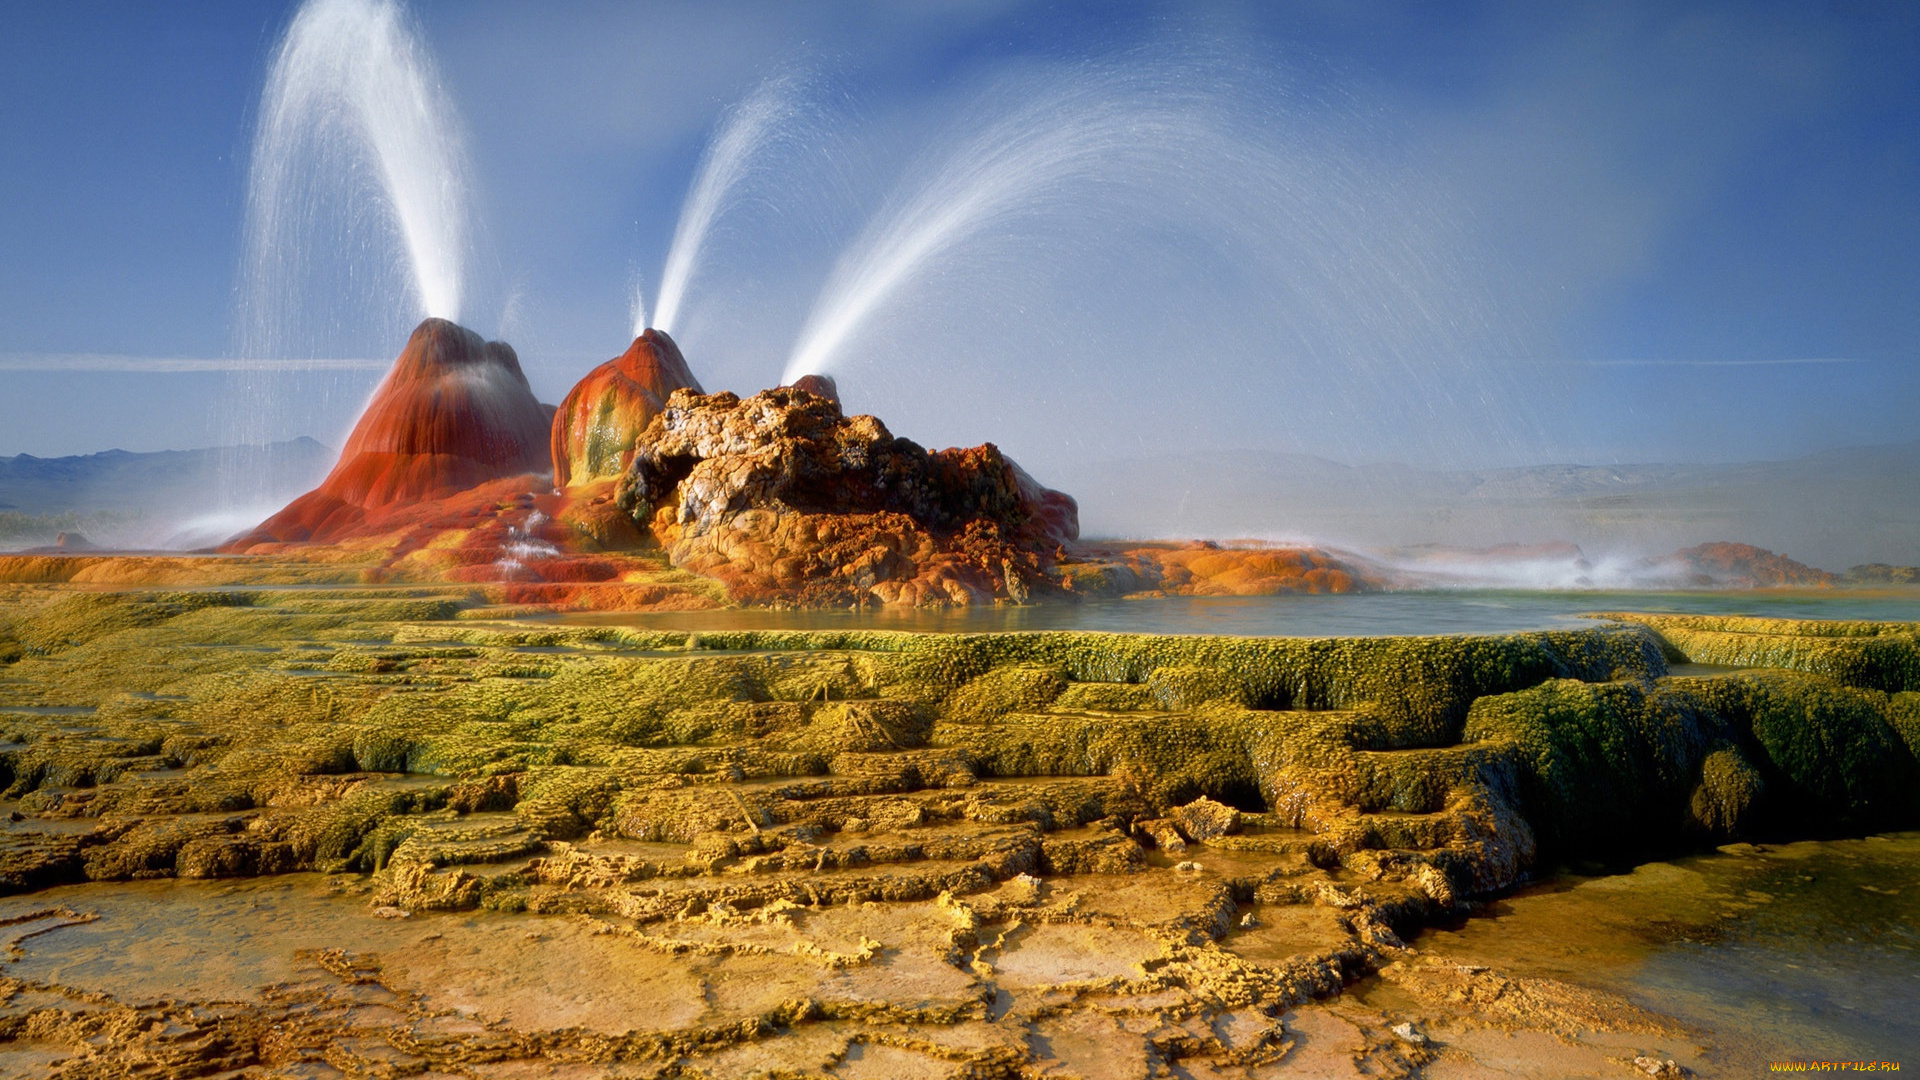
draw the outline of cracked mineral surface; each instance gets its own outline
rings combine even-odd
[[[1069,633],[687,632],[530,622],[449,589],[294,586],[166,591],[11,585],[0,610],[0,941],[0,1072],[32,1076],[1224,1077],[1378,1075],[1628,1075],[1634,1060],[1689,1059],[1697,1033],[1616,993],[1539,973],[1493,969],[1408,945],[1411,935],[1523,882],[1549,859],[1609,857],[1798,832],[1868,832],[1912,822],[1920,783],[1920,657],[1911,625],[1619,616],[1588,629],[1482,637],[1314,640]]]

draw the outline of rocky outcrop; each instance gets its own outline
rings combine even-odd
[[[1212,544],[1091,547],[1079,544],[1075,500],[1039,483],[992,445],[930,452],[893,434],[874,416],[845,416],[834,380],[817,374],[751,397],[704,393],[672,338],[648,329],[621,355],[590,372],[554,411],[535,402],[511,348],[431,318],[417,329],[324,483],[221,550],[277,557],[311,544],[323,562],[354,563],[367,579],[509,583],[515,603],[686,607],[725,602],[787,606],[940,606],[1139,594],[1262,595],[1280,592],[1339,592],[1381,584],[1351,559],[1307,549],[1224,550]]]
[[[1655,569],[1680,577],[1685,584],[1706,587],[1733,587],[1830,586],[1840,583],[1840,576],[1801,563],[1786,556],[1744,543],[1714,542],[1684,549],[1654,563]]]
[[[1065,590],[1081,598],[1192,596],[1257,596],[1338,593],[1400,587],[1412,579],[1397,577],[1353,555],[1308,547],[1274,546],[1246,542],[1248,546],[1232,547],[1209,541],[1180,542],[1109,542],[1076,545],[1068,559],[1055,568]]]
[[[334,469],[317,489],[302,496],[248,534],[228,543],[222,550],[242,552],[263,544],[335,541],[378,526],[381,511],[442,498],[506,476],[543,471],[548,463],[549,410],[535,399],[512,348],[503,342],[488,342],[472,331],[442,319],[428,318],[418,326],[352,432]]]
[[[639,440],[618,497],[637,522],[654,533],[679,567],[720,579],[738,601],[804,604],[971,604],[1059,589],[1046,570],[1079,532],[1073,499],[1044,488],[992,445],[930,452],[893,434],[874,416],[845,417],[835,401],[798,387],[781,387],[749,397],[678,390]]]
[[[1920,567],[1874,563],[1853,566],[1844,574],[1844,582],[1850,585],[1911,585],[1920,584]]]
[[[571,390],[554,415],[550,441],[555,486],[561,488],[624,475],[631,463],[635,441],[665,406],[666,399],[677,389],[702,392],[676,344],[666,333],[649,328],[620,356],[595,368]]]

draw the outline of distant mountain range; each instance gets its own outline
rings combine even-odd
[[[41,458],[26,454],[0,458],[0,546],[17,547],[50,543],[59,531],[80,531],[94,541],[129,546],[173,546],[198,542],[252,523],[241,519],[262,515],[315,484],[333,462],[333,451],[310,437],[262,445],[141,453],[116,450],[81,456]]]
[[[1729,464],[1552,465],[1486,470],[1440,471],[1395,464],[1352,467],[1309,455],[1260,452],[1149,457],[1100,462],[1044,479],[1079,498],[1084,536],[1302,539],[1371,551],[1429,545],[1461,547],[1572,542],[1593,559],[1658,554],[1720,539],[1751,543],[1833,571],[1864,563],[1920,564],[1920,441],[1898,445],[1844,449],[1791,460]]]
[[[1589,562],[1645,557],[1719,540],[1746,542],[1837,573],[1860,563],[1920,566],[1920,443],[1844,449],[1783,461],[1719,464],[1552,465],[1486,470],[1428,470],[1400,464],[1350,466],[1310,455],[1251,451],[1099,461],[1042,478],[1079,499],[1085,537],[1306,540],[1427,566],[1447,553],[1435,549],[1572,543]],[[175,546],[214,541],[246,527],[318,482],[333,462],[333,450],[306,437],[260,446],[138,453],[117,450],[64,458],[0,457],[0,547],[51,543],[57,530],[77,528],[99,543]]]

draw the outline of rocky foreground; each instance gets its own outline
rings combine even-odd
[[[1510,887],[1549,860],[1907,825],[1920,813],[1920,641],[1914,626],[1619,615],[1589,630],[1470,638],[1312,640],[1033,633],[952,636],[872,632],[676,633],[518,622],[476,590],[300,586],[164,591],[12,585],[0,617],[1,916],[10,945],[0,979],[0,1066],[31,1076],[1128,1076],[1394,1075],[1457,1060],[1427,1033],[1437,1021],[1550,1033],[1616,1032],[1615,1069],[1654,1074],[1688,1037],[1669,1021],[1590,989],[1442,962],[1406,945],[1408,932]],[[1395,993],[1352,1002],[1341,988],[1371,974]]]

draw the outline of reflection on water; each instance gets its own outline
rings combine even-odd
[[[1420,934],[1415,946],[1463,963],[1481,963],[1519,975],[1560,979],[1614,991],[1645,1007],[1702,1028],[1711,1052],[1703,1059],[1738,1076],[1785,1058],[1920,1060],[1920,849],[1920,832],[1855,840],[1729,847],[1716,854],[1642,866],[1629,873],[1596,877],[1562,876],[1494,903],[1460,924]]]
[[[1279,636],[1372,636],[1414,634],[1495,633],[1591,625],[1581,614],[1598,611],[1676,612],[1793,618],[1920,621],[1920,590],[1750,590],[1707,592],[1439,590],[1435,591],[1258,597],[1187,597],[942,610],[782,611],[759,609],[647,613],[581,613],[559,616],[564,622],[677,630],[874,629],[944,632],[1056,630]]]

